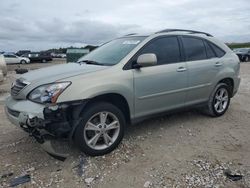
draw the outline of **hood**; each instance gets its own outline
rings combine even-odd
[[[37,83],[48,83],[74,76],[81,74],[84,74],[100,70],[107,68],[107,66],[92,65],[86,64],[72,63],[68,63],[66,64],[62,64],[44,68],[39,69],[31,71],[22,75],[21,79],[26,81],[32,84],[32,83],[36,82]]]
[[[18,99],[26,99],[26,96],[35,88],[41,85],[51,83],[59,80],[78,75],[85,74],[101,70],[102,70],[109,67],[107,66],[103,66],[86,64],[72,63],[68,63],[66,64],[62,64],[44,68],[39,69],[31,71],[22,75],[21,76],[18,80],[22,82],[22,83],[29,84],[23,90],[16,95],[12,95],[13,98]]]

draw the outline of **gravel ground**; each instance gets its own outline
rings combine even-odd
[[[12,180],[25,174],[29,174],[31,178],[30,182],[21,185],[20,187],[115,187],[123,188],[132,187],[208,187],[230,187],[234,188],[243,187],[241,188],[250,187],[250,105],[250,63],[242,63],[241,68],[242,81],[238,94],[232,99],[230,108],[226,114],[219,118],[211,118],[203,115],[195,110],[191,111],[182,112],[148,120],[133,126],[128,127],[123,141],[115,151],[107,155],[100,157],[87,157],[75,148],[70,148],[70,156],[63,162],[55,159],[46,154],[34,140],[25,133],[9,123],[4,113],[3,104],[4,97],[8,94],[10,84],[17,76],[11,71],[5,81],[0,87],[0,154],[0,187],[8,187]],[[62,61],[53,61],[52,63],[44,64],[32,64],[24,66],[34,69],[54,64],[63,63]],[[13,70],[13,65],[10,70]]]

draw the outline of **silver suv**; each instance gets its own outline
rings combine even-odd
[[[238,90],[240,79],[239,72],[240,66],[238,57],[224,44],[207,33],[188,30],[167,29],[150,35],[141,35],[133,34],[118,38],[104,44],[84,57],[80,58],[78,62],[59,65],[28,72],[14,82],[11,89],[11,96],[6,99],[6,113],[12,123],[20,127],[35,137],[51,155],[59,155],[50,144],[53,139],[64,139],[75,142],[84,153],[92,156],[105,154],[115,149],[122,140],[126,126],[160,113],[193,106],[202,106],[210,116],[217,117],[223,115],[227,110],[231,99]]]

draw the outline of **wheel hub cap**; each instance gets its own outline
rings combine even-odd
[[[216,111],[216,112],[221,113],[225,111],[227,107],[229,99],[228,91],[224,88],[221,88],[216,92],[215,97],[214,103],[214,107]]]
[[[110,112],[99,112],[92,116],[87,122],[84,128],[84,137],[86,144],[90,147],[94,149],[99,150],[105,149],[109,147],[115,142],[118,137],[120,129],[120,124],[117,117],[112,113]]]

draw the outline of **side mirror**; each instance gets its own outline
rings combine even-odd
[[[137,66],[140,66],[137,68],[141,67],[152,66],[157,64],[157,58],[155,54],[151,53],[146,53],[148,54],[143,54],[138,57],[137,62]]]

